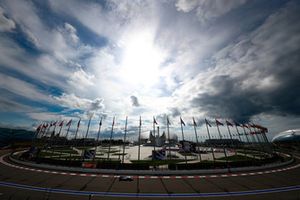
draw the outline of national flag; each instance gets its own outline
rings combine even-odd
[[[226,120],[226,124],[229,126],[233,126],[233,124]]]
[[[254,124],[249,123],[249,126],[253,128],[256,128],[256,125]]]
[[[113,126],[115,125],[115,117],[113,117],[112,127]]]
[[[61,121],[59,124],[60,128],[61,127],[63,126],[63,122],[65,121]]]
[[[193,116],[193,125],[196,126],[197,126],[197,124]]]
[[[168,117],[167,118],[167,125],[171,125],[171,124]]]
[[[210,127],[213,127],[211,125],[207,120],[206,118],[205,120],[206,124]]]
[[[66,126],[70,126],[72,122],[72,118],[66,125]]]
[[[159,124],[157,122],[154,116],[153,119],[153,123],[157,125]]]
[[[81,118],[80,118],[77,125],[77,128],[79,128],[80,124]]]
[[[181,125],[182,123],[185,127],[185,122],[183,121],[181,117],[180,118]]]
[[[235,126],[241,126],[241,124],[237,123],[239,122],[234,121]]]
[[[223,126],[224,124],[220,122],[216,119],[216,123],[217,127],[218,125]]]
[[[39,132],[43,126],[41,123],[37,128],[36,131]]]
[[[248,128],[249,127],[245,124],[242,124],[242,127]]]

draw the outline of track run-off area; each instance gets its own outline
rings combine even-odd
[[[2,152],[0,160],[0,199],[110,199],[112,198],[117,199],[121,198],[128,199],[140,198],[155,199],[174,198],[179,199],[198,198],[207,199],[218,199],[222,198],[227,199],[263,199],[296,199],[300,198],[300,168],[299,159],[297,156],[295,162],[289,166],[282,167],[277,169],[236,173],[183,176],[133,176],[133,181],[129,182],[125,181],[119,181],[119,175],[77,173],[62,171],[56,171],[32,168],[15,164],[7,161],[4,157],[6,154]]]

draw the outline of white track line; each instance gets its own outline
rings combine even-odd
[[[134,178],[145,179],[157,179],[161,178],[166,179],[172,179],[170,178],[177,179],[187,179],[218,178],[225,178],[230,177],[247,176],[260,175],[273,173],[285,171],[293,169],[300,167],[300,164],[299,164],[292,166],[274,170],[270,170],[255,172],[243,173],[223,174],[202,175],[173,176],[167,176],[169,175],[163,176],[143,176],[145,175],[137,176],[133,176]],[[113,178],[111,177],[118,178],[119,176],[120,175],[99,174],[74,173],[64,172],[58,171],[54,171],[38,169],[19,166],[18,166],[14,164],[8,163],[2,159],[7,155],[4,155],[0,157],[0,163],[1,163],[7,166],[22,170],[32,171],[42,173],[49,173],[61,175],[88,177],[90,177]]]

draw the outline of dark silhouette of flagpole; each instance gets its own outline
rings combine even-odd
[[[242,125],[244,133],[247,139],[249,146],[251,144],[249,138],[248,139],[248,134],[245,129],[245,127],[248,128],[248,126],[244,124]],[[255,160],[255,154],[252,154],[252,155]],[[251,149],[251,148],[250,147],[250,149]]]
[[[77,142],[76,143],[77,137],[77,136],[80,124],[81,118],[80,118],[77,124],[77,126],[74,138],[73,145],[72,144],[71,149],[75,146],[76,146]],[[70,159],[71,161],[72,152],[71,150],[70,153]]]
[[[139,124],[139,129],[138,144],[138,161],[140,161],[140,152],[141,138],[141,128],[142,124],[141,117],[140,115]]]
[[[64,121],[60,121],[62,122],[59,124],[60,128],[58,135],[59,138],[60,136],[63,125]]]
[[[126,142],[127,130],[128,116],[126,116],[125,125],[124,133],[123,146],[122,161],[122,163],[124,163],[125,149]]]
[[[102,122],[102,117],[101,117],[99,122],[99,126],[98,130],[96,143],[94,156],[93,157],[93,161],[94,161],[96,156],[99,143],[100,134],[101,130]]]
[[[154,144],[153,146],[154,150],[154,154],[152,154],[152,160],[154,160],[153,155],[155,155],[156,147],[156,141],[155,128],[155,124],[157,124],[157,123],[154,116],[153,117],[153,130]]]
[[[171,148],[170,150],[171,146],[170,148],[171,142],[169,130],[169,128],[170,122],[168,116],[167,117],[167,127],[168,141],[168,145],[169,157],[170,161],[172,156],[171,155]]]
[[[115,121],[115,117],[113,117],[113,119],[111,131],[109,143],[109,147],[108,151],[107,160],[111,159],[110,158],[110,153],[112,140],[114,127]]]
[[[258,135],[258,130],[257,132],[256,125],[254,124],[250,125],[253,127],[255,136],[256,136],[258,143],[261,148],[264,153],[265,151],[265,150],[264,146],[261,141]]]
[[[212,142],[211,139],[211,138],[208,126],[210,126],[211,128],[211,126],[208,122],[206,118],[205,121],[208,135],[209,141]],[[213,158],[213,162],[215,162],[215,157],[214,150],[212,146],[212,144],[210,145],[211,149]]]
[[[196,127],[197,125],[195,120],[193,116],[193,123],[194,131],[196,139],[197,149],[198,147],[199,158],[200,162],[202,160],[201,156],[201,152],[199,148],[199,144],[197,132]]]
[[[239,137],[241,142],[243,142],[240,136],[240,134],[237,126],[239,126],[241,125],[236,122],[234,122],[236,130],[237,133]],[[244,155],[248,155],[247,154],[246,152],[247,152],[245,147],[243,144]]]
[[[219,124],[222,125],[224,125],[215,119],[216,120],[216,124],[219,136],[219,137],[222,142],[222,136],[219,129]],[[228,163],[228,160],[226,150],[224,145],[223,148],[224,155],[226,159],[226,163]]]
[[[93,116],[93,114],[92,114],[89,119],[88,125],[85,137],[84,136],[83,144],[84,150],[85,148],[86,140],[88,136],[90,126],[91,120]]]
[[[185,147],[184,143],[185,139],[184,138],[183,125],[185,126],[185,124],[181,117],[180,118],[181,129],[182,137],[182,141],[183,139],[182,146],[184,151],[185,163],[187,166],[187,159]]]
[[[226,120],[226,124],[227,128],[230,138],[232,146],[232,148],[236,147],[236,145],[234,145],[233,137],[232,136],[229,126],[233,126],[230,122]],[[235,148],[235,155],[237,155],[237,152]]]
[[[68,141],[68,135],[69,131],[72,121],[72,119],[66,124],[68,127],[65,138],[63,145],[64,148],[66,145],[67,139]],[[61,158],[61,157],[63,153],[63,151],[61,151],[59,158]]]

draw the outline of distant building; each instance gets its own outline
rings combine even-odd
[[[145,140],[142,142],[145,142],[145,146],[156,146],[160,147],[166,145],[172,145],[177,143],[177,138],[176,136],[171,137],[169,141],[164,130],[162,135],[159,134],[159,128],[158,128],[156,134],[154,135],[152,131],[150,131],[149,136],[149,137],[146,142]]]
[[[282,146],[290,148],[300,148],[300,129],[295,129],[293,130],[289,130],[282,132],[278,134],[272,139],[272,143],[273,143],[279,146]]]

